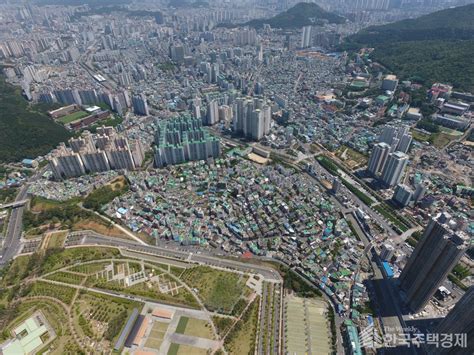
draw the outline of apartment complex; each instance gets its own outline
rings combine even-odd
[[[161,167],[183,163],[189,161],[205,160],[209,158],[216,158],[221,154],[220,142],[218,138],[212,135],[202,127],[202,120],[190,117],[186,115],[176,119],[157,121],[158,127],[155,138],[156,149],[155,150],[155,167]]]
[[[270,132],[271,124],[271,106],[266,103],[263,99],[255,98],[237,98],[234,107],[234,132],[249,139],[258,141]]]
[[[97,133],[93,134],[88,131],[84,132],[80,138],[70,138],[68,147],[63,142],[52,152],[49,160],[49,164],[56,180],[68,178],[77,177],[89,173],[94,173],[117,169],[134,170],[141,166],[144,158],[144,150],[142,144],[137,140],[128,139],[118,134],[113,127],[102,127],[97,129]]]

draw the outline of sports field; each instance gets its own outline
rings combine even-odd
[[[85,117],[89,114],[84,111],[78,111],[73,113],[72,113],[62,117],[58,119],[58,121],[64,124],[67,124],[77,120]]]

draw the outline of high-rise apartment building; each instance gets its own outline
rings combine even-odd
[[[53,156],[49,162],[50,166],[55,178],[59,179],[77,177],[86,173],[85,168],[79,154],[74,152],[72,149],[66,147],[64,143],[62,143],[52,152]]]
[[[149,110],[145,95],[142,93],[143,94],[133,96],[132,99],[132,103],[134,114],[147,116],[149,115]]]
[[[451,339],[453,346],[442,346],[441,342],[438,344],[431,344],[427,346],[427,353],[435,355],[439,354],[454,355],[469,355],[474,354],[474,286],[471,286],[465,293],[455,306],[443,320],[438,325],[432,334],[438,334],[440,338],[446,336],[446,340]]]
[[[371,154],[368,164],[367,170],[375,176],[379,174],[383,169],[387,160],[390,150],[390,146],[386,143],[382,142],[375,145]]]
[[[446,213],[441,213],[435,217],[431,219],[422,237],[411,255],[400,276],[400,288],[405,292],[407,304],[415,312],[422,310],[452,269],[458,262],[467,248],[469,240],[467,234],[462,231],[455,231],[456,225],[451,219],[451,216]]]
[[[70,149],[62,142],[57,149],[53,150],[49,162],[50,166],[55,178],[59,180],[66,178],[77,177],[87,173],[92,173],[108,171],[112,169],[120,169],[133,170],[141,166],[144,159],[144,151],[141,142],[137,140],[130,140],[117,134],[114,128],[110,127],[102,127],[97,129],[97,134],[93,135],[86,130],[80,138],[70,138],[69,143]]]
[[[413,197],[413,190],[407,186],[403,184],[399,184],[396,188],[393,196],[393,200],[399,204],[404,207],[408,205],[411,201]]]
[[[384,167],[381,177],[382,182],[389,187],[395,186],[400,182],[404,172],[405,168],[408,163],[408,156],[404,153],[396,151],[398,152],[390,153]]]
[[[269,133],[271,128],[271,106],[266,103],[263,99],[249,97],[245,99],[241,98],[237,98],[233,109],[234,119],[234,132],[249,139],[255,140],[259,140]]]
[[[307,48],[311,46],[311,37],[312,27],[310,26],[304,26],[302,30],[301,47],[302,48]]]
[[[207,110],[205,124],[211,126],[215,124],[219,121],[219,106],[217,100],[211,100],[207,106]]]
[[[379,142],[383,142],[388,144],[391,148],[391,152],[400,151],[404,153],[407,153],[410,147],[412,141],[412,137],[409,132],[409,128],[406,126],[399,127],[399,128],[391,126],[386,126],[383,131],[379,137]]]

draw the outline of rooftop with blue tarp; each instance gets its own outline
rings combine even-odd
[[[382,265],[385,273],[388,278],[392,278],[394,275],[393,271],[391,267],[388,262],[384,261],[383,263],[382,261]]]

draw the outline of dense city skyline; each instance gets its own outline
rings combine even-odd
[[[1,0],[0,5],[0,326],[0,354],[72,353],[173,354],[471,354],[474,350],[473,200],[474,90],[474,0],[257,0],[226,1],[146,0]]]

